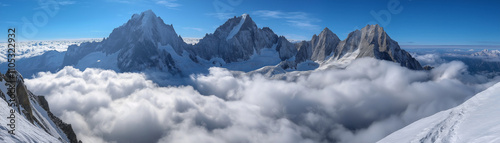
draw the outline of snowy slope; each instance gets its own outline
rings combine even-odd
[[[456,143],[496,143],[500,142],[500,117],[499,113],[500,109],[500,83],[497,84],[474,96],[462,104],[454,108],[437,113],[431,116],[417,121],[393,133],[378,142],[381,143],[400,143],[415,142],[428,143],[432,142],[445,143],[451,142]]]
[[[33,124],[27,119],[25,114],[16,110],[15,117],[15,135],[8,134],[8,130],[12,129],[6,125],[11,121],[6,118],[10,116],[10,111],[12,108],[8,106],[7,101],[11,100],[7,94],[7,88],[5,85],[5,80],[2,80],[0,83],[1,94],[5,95],[6,100],[0,100],[0,116],[3,118],[0,118],[0,129],[3,131],[0,131],[0,142],[69,142],[66,136],[55,124],[48,116],[46,111],[41,108],[35,100],[30,100],[31,105],[33,105],[32,111],[36,120],[40,122]],[[64,140],[58,140],[59,138]]]
[[[16,84],[16,97],[15,101],[11,101],[11,97],[7,93],[7,86],[12,82],[5,82],[10,78],[3,75],[0,76],[0,100],[0,129],[2,130],[0,133],[0,142],[55,142],[74,143],[78,141],[71,125],[65,123],[51,113],[47,101],[41,96],[37,96],[27,89],[29,88],[24,85],[24,80],[20,74],[17,74],[17,82],[13,82]],[[10,112],[12,108],[15,112],[15,116],[14,120],[6,118],[11,116]],[[7,131],[14,129],[14,135],[12,135]],[[11,123],[15,120],[13,128],[7,123]],[[12,103],[16,102],[11,108],[7,102]]]
[[[32,124],[21,115],[17,112],[15,113],[16,119],[15,135],[12,135],[8,133],[8,131],[9,127],[5,126],[7,125],[9,121],[6,117],[10,116],[10,109],[11,109],[4,100],[0,100],[0,117],[1,115],[0,122],[0,142],[6,143],[29,142],[60,142],[58,139],[45,132],[43,129],[37,127]]]

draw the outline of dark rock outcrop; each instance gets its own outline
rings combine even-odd
[[[64,122],[56,116],[50,111],[49,105],[44,96],[37,96],[40,106],[42,106],[42,108],[46,110],[49,116],[49,117],[56,125],[58,127],[64,132],[70,141],[72,143],[77,143],[82,141],[78,141],[77,137],[73,129],[72,128],[71,124],[68,124]]]

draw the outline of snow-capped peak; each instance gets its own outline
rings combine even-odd
[[[157,17],[153,11],[152,10],[149,10],[142,12],[139,14],[133,14],[131,18],[132,19],[137,19],[144,18],[148,19]]]
[[[250,15],[246,13],[245,13],[241,15],[243,19],[245,19]]]
[[[148,10],[143,12],[139,15],[140,14],[134,14],[131,19],[131,21],[135,21],[136,22],[140,21],[140,27],[145,27],[149,28],[154,27],[154,25],[158,24],[158,20],[155,20],[160,18],[156,16],[156,15],[152,10]]]
[[[235,26],[233,28],[229,34],[228,35],[226,39],[227,40],[229,40],[233,38],[240,30],[243,24],[249,15],[245,13],[246,14],[244,14],[240,17],[238,18],[240,18],[240,22]]]
[[[488,57],[500,57],[500,51],[498,50],[491,50],[485,49],[479,52],[473,53],[472,56]]]

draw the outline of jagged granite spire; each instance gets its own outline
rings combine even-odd
[[[316,61],[321,61],[325,60],[326,57],[331,55],[333,51],[337,46],[340,41],[340,40],[336,34],[335,34],[327,28],[323,28],[325,29],[319,34],[319,36],[314,35],[311,40],[312,51],[311,60]]]
[[[330,58],[337,60],[344,58],[346,55],[357,58],[368,57],[396,62],[405,67],[416,70],[422,70],[422,67],[419,62],[412,57],[409,53],[404,50],[402,50],[396,41],[392,40],[384,30],[383,28],[378,25],[368,25],[360,30],[357,30],[350,33],[345,40],[340,42],[336,49],[335,56]]]
[[[217,28],[213,34],[208,34],[197,44],[190,50],[193,54],[207,60],[214,58],[219,58],[223,59],[226,63],[242,61],[249,59],[255,52],[260,52],[260,49],[265,48],[272,48],[274,44],[276,44],[278,40],[278,36],[274,32],[268,28],[258,28],[256,24],[248,14],[244,14],[241,16],[232,18],[225,22],[224,24]]]
[[[114,29],[107,39],[101,42],[93,43],[84,43],[79,46],[70,46],[64,58],[63,66],[70,65],[75,65],[84,57],[93,52],[101,52],[110,55],[117,53],[116,60],[116,65],[111,65],[116,67],[121,71],[139,71],[147,69],[157,69],[164,70],[175,73],[179,70],[176,68],[175,63],[172,59],[171,54],[181,54],[187,45],[175,31],[172,25],[165,24],[163,20],[150,10],[146,10],[140,14],[134,14],[128,22],[119,27]],[[160,46],[168,46],[168,45],[172,47],[175,52],[169,52],[159,49]],[[96,64],[98,67],[100,64]]]

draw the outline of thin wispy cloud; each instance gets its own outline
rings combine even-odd
[[[121,3],[126,4],[132,4],[143,3],[159,5],[166,7],[170,9],[174,9],[179,7],[182,6],[177,0],[151,0],[147,1],[137,0],[106,0],[109,2]]]
[[[112,2],[121,3],[130,4],[135,2],[138,0],[107,0],[108,2]]]
[[[202,28],[190,27],[183,27],[183,29],[189,30],[193,30],[201,32],[204,30]]]
[[[236,13],[207,13],[209,14],[205,14],[209,16],[215,17],[221,20],[226,20],[236,15],[234,14]]]
[[[59,3],[58,1],[59,5],[71,5],[76,3],[76,1],[59,1]]]
[[[310,37],[302,36],[304,35],[290,34],[285,34],[284,36],[289,40],[305,40],[310,39]]]
[[[490,45],[488,44],[499,45],[500,43],[499,41],[498,41],[474,41],[474,43],[483,44]]]
[[[58,6],[63,6],[76,4],[76,1],[58,1],[56,4],[60,5]],[[48,7],[52,5],[46,3],[44,4],[42,4],[38,7],[34,8],[34,10],[39,10],[48,9],[51,7]],[[0,4],[1,6],[1,2]]]
[[[176,8],[182,5],[176,2],[178,0],[159,0],[161,1],[157,1],[156,4],[159,4],[164,6],[168,8]]]
[[[260,17],[266,19],[281,19],[286,20],[287,23],[292,26],[306,29],[315,30],[320,29],[320,26],[314,23],[322,21],[319,19],[315,18],[311,16],[311,14],[304,12],[287,12],[268,10],[257,10],[259,11],[254,11],[252,14],[258,17]]]

